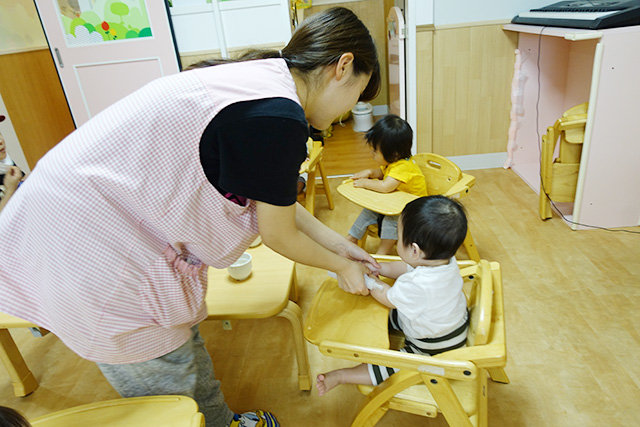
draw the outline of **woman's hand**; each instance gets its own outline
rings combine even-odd
[[[366,286],[364,280],[364,275],[368,273],[369,271],[363,264],[355,262],[348,262],[346,268],[340,271],[336,272],[338,276],[338,286],[346,292],[357,295],[368,295],[369,291]]]
[[[349,242],[345,247],[345,252],[343,255],[347,258],[351,260],[360,262],[366,267],[369,272],[376,274],[380,271],[381,265],[368,253],[363,249],[355,244]]]

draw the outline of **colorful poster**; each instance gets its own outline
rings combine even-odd
[[[134,38],[148,37],[152,36],[145,0],[57,0],[60,13],[60,19],[68,46],[76,46],[124,40]]]

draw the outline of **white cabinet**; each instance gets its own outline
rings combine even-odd
[[[218,50],[225,58],[230,50],[239,49],[255,46],[284,46],[290,39],[292,30],[291,25],[289,7],[289,0],[234,0],[218,1],[214,0],[208,3],[204,0],[172,0],[171,15],[178,48],[181,54],[194,53],[206,53]]]

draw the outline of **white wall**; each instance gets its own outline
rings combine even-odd
[[[434,0],[409,0],[410,4],[410,8],[414,9],[415,13],[415,18],[416,26],[425,25],[430,25],[434,23]],[[411,6],[415,4],[413,8]]]
[[[0,55],[29,51],[39,49],[49,49],[34,5],[33,0],[0,0]],[[0,124],[0,130],[6,142],[7,151],[15,163],[25,172],[30,171],[20,143],[11,122],[11,118],[0,95],[0,113],[8,118]]]
[[[558,2],[553,0],[458,0],[454,1],[448,0],[434,0],[434,24],[438,26],[456,24],[470,22],[475,22],[501,20],[510,20],[520,12],[527,11],[534,8],[542,7]]]
[[[238,0],[207,4],[204,0],[174,0],[171,10],[172,20],[179,52],[183,54],[192,53],[206,53],[211,51],[220,50],[223,56],[227,56],[228,49],[265,45],[275,45],[284,46],[291,37],[291,28],[288,0]]]
[[[48,48],[46,40],[34,4],[32,0],[2,0],[0,3],[0,54],[12,53],[37,49]]]

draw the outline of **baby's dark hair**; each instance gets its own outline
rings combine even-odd
[[[454,255],[466,237],[467,229],[467,220],[463,206],[458,202],[442,195],[433,195],[419,198],[408,203],[401,213],[402,229],[401,243],[406,246],[416,243],[425,254],[426,259],[433,260],[449,259]]]
[[[411,148],[413,140],[413,132],[411,127],[407,121],[396,115],[390,114],[378,120],[369,130],[365,135],[366,143],[375,150],[379,150],[388,163],[392,163],[402,159],[411,157]]]
[[[27,421],[25,417],[21,415],[18,411],[8,407],[0,406],[0,426],[5,427],[31,427],[31,424]]]

